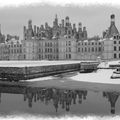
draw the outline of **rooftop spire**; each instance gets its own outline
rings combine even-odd
[[[55,14],[55,18],[57,19],[57,14]]]
[[[111,24],[115,24],[115,15],[113,14],[112,13],[110,17],[111,19]]]
[[[1,33],[1,23],[0,25],[0,35]]]

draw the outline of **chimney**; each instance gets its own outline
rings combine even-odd
[[[64,19],[62,19],[62,27],[64,27]]]

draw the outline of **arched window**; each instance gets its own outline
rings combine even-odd
[[[115,52],[114,54],[114,58],[117,58],[117,56]]]

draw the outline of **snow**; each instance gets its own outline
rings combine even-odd
[[[99,83],[114,84],[120,84],[120,79],[111,79],[111,77],[113,73],[114,70],[108,69],[100,69],[95,72],[91,73],[77,73],[79,74],[70,78],[74,81],[79,81],[90,82]]]
[[[79,72],[75,75],[71,77],[67,76],[69,77],[62,77],[64,78],[59,77],[55,77],[53,76],[38,78],[27,80],[27,81],[31,82],[40,81],[44,81],[51,82],[51,80],[54,80],[58,82],[67,82],[69,80],[74,82],[76,81],[80,82],[83,81],[81,82],[96,83],[111,84],[118,84],[116,85],[120,84],[120,79],[111,79],[111,77],[113,73],[114,70],[108,69],[106,69],[102,70],[104,69],[101,69],[97,70],[97,72],[89,73],[79,73]]]
[[[20,80],[23,81],[28,81],[32,82],[37,81],[41,81],[50,80],[54,78],[51,76],[47,76],[49,77],[44,77],[32,79],[26,80]]]
[[[116,60],[118,61],[111,61],[107,62],[109,61],[101,62],[98,66],[98,68],[109,68],[109,65],[113,65],[120,64],[120,61]]]
[[[68,76],[67,78],[73,81],[81,81],[86,82],[97,83],[116,84],[120,84],[120,79],[111,79],[111,77],[113,73],[114,70],[110,69],[99,69],[95,72],[91,73],[79,73],[79,72],[74,76],[70,77]],[[18,67],[33,66],[42,66],[51,65],[66,64],[79,63],[82,61],[48,61],[44,60],[46,61],[0,61],[0,67]],[[109,62],[105,61],[107,62],[103,62],[97,67],[102,68],[108,68],[110,64],[120,64],[119,61],[111,61]],[[45,77],[28,80],[31,81],[43,81],[52,79],[56,79],[55,77],[51,76],[47,77]],[[61,79],[61,78],[58,77],[57,79]],[[64,81],[64,76],[62,79]],[[89,60],[88,62],[90,62]]]
[[[0,61],[0,67],[24,67],[37,66],[43,66],[54,65],[63,64],[67,64],[80,63],[80,61],[51,61],[43,60],[45,61],[41,60],[43,61]]]

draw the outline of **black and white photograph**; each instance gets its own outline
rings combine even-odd
[[[103,0],[99,1],[95,0],[58,0],[5,0],[0,0],[0,120],[75,120],[120,120],[120,4],[119,0],[111,0],[107,1]]]

